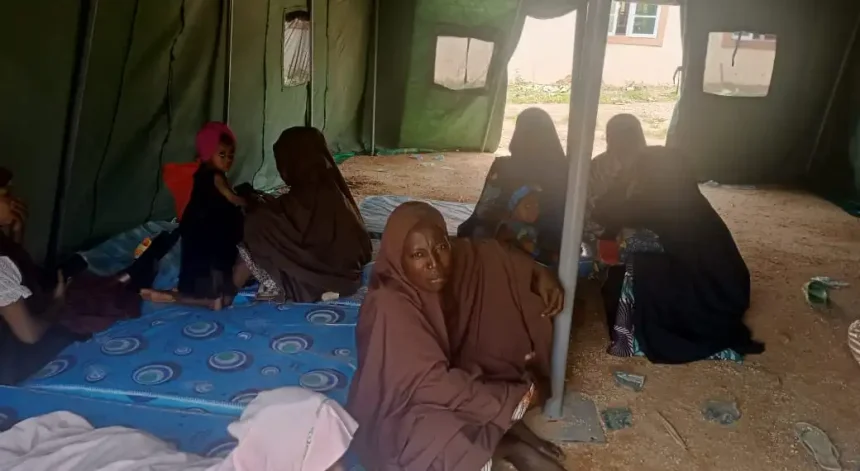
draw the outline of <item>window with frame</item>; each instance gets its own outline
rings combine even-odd
[[[310,55],[311,31],[310,16],[307,11],[290,11],[284,13],[283,39],[282,74],[284,87],[292,87],[305,85],[310,82],[312,72]]]
[[[661,5],[639,2],[613,1],[610,13],[609,36],[620,36],[638,38],[658,38],[660,31],[660,19]]]
[[[494,43],[474,38],[449,36],[437,36],[434,71],[434,83],[451,90],[474,90],[486,88],[489,71],[494,51]]]
[[[777,34],[738,31],[729,33],[723,33],[722,44],[724,48],[732,48],[759,49],[774,50],[776,46]]]
[[[729,97],[764,97],[768,95],[773,73],[776,53],[777,37],[772,34],[741,32],[710,32],[709,36],[703,81],[703,92],[710,94]],[[744,43],[759,45],[755,47],[744,47]]]

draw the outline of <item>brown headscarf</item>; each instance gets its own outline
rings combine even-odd
[[[411,202],[399,206],[389,217],[368,295],[360,311],[357,335],[359,368],[352,381],[347,408],[360,425],[353,444],[364,465],[373,470],[442,470],[479,469],[490,459],[499,440],[511,425],[512,413],[529,387],[524,381],[525,355],[536,350],[543,368],[548,369],[551,328],[549,321],[540,317],[543,302],[529,290],[533,262],[525,256],[507,250],[494,241],[476,243],[458,239],[452,247],[453,275],[444,294],[420,292],[406,278],[401,261],[407,235],[418,223],[430,223],[445,231],[445,223],[439,212],[426,203]]]
[[[283,180],[290,188],[288,193],[254,210],[246,217],[244,243],[256,264],[273,278],[282,288],[286,300],[298,302],[317,302],[323,293],[331,291],[345,296],[353,294],[359,287],[362,266],[371,260],[371,244],[356,204],[330,152],[321,131],[310,127],[294,127],[284,131],[273,147],[278,170]]]

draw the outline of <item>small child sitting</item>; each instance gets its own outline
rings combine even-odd
[[[535,259],[546,258],[539,245],[539,237],[538,230],[535,224],[538,220],[540,215],[540,190],[529,186],[522,186],[513,193],[508,204],[509,216],[501,222],[496,233],[496,239],[502,242],[508,243],[523,250]],[[554,261],[556,256],[549,257]]]
[[[178,288],[178,295],[147,289],[141,290],[141,295],[146,299],[157,302],[177,302],[185,304],[200,305],[219,310],[231,301],[236,289],[233,283],[232,270],[238,255],[237,245],[241,242],[244,222],[243,208],[247,205],[247,200],[233,192],[226,175],[233,163],[236,144],[236,137],[225,123],[209,122],[201,129],[197,136],[196,144],[199,167],[193,175],[193,185],[187,205],[182,212],[179,227],[182,247]]]

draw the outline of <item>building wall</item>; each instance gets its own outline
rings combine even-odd
[[[777,42],[757,41],[741,41],[737,48],[729,33],[714,32],[709,34],[704,76],[704,88],[709,91],[718,88],[736,86],[751,87],[755,88],[766,87],[770,84],[776,51]]]
[[[608,85],[622,85],[632,82],[648,84],[671,84],[676,68],[682,64],[682,48],[680,10],[679,6],[664,6],[661,20],[662,37],[659,45],[649,44],[626,44],[619,41],[636,42],[631,38],[611,37],[606,52],[603,80]],[[550,20],[527,19],[519,44],[509,63],[509,74],[511,78],[520,77],[525,81],[537,83],[553,83],[571,75],[576,12]]]

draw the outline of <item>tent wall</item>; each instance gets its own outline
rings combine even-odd
[[[835,97],[817,149],[810,163],[809,183],[814,189],[855,214],[860,215],[860,42],[856,37],[848,56],[844,73],[839,82]]]
[[[173,218],[172,200],[161,183],[160,170],[164,163],[190,161],[194,156],[194,135],[204,121],[222,118],[225,28],[221,2],[212,0],[100,0],[97,16],[78,143],[65,204],[66,212],[60,249],[67,250],[154,218]],[[38,2],[13,2],[4,6],[8,15],[3,30],[4,86],[0,93],[0,102],[10,119],[5,132],[9,145],[1,164],[16,172],[15,185],[31,206],[27,246],[39,258],[46,252],[53,200],[70,97],[81,11],[77,0],[53,0],[49,9]],[[236,130],[238,145],[233,181],[253,181],[261,187],[278,185],[271,146],[285,127],[306,124],[309,87],[282,87],[284,11],[310,8],[306,0],[243,0],[234,2],[233,70],[231,124]],[[323,130],[336,151],[359,151],[364,147],[359,133],[372,0],[312,0],[315,59],[314,91],[315,125]]]
[[[687,151],[694,160],[701,179],[732,183],[792,182],[804,175],[809,156],[856,17],[857,5],[828,0],[819,2],[796,0],[765,0],[754,2],[743,0],[727,0],[722,2],[690,1],[686,10],[685,61],[686,69],[674,143]],[[777,41],[773,75],[768,96],[760,98],[723,97],[704,93],[702,89],[709,32],[728,32],[751,31],[777,34]]]
[[[567,14],[581,2],[577,0],[498,0],[491,2],[476,0],[419,0],[396,2],[392,0],[382,0],[380,8],[380,34],[377,139],[378,146],[385,148],[449,150],[494,150],[498,147],[504,118],[507,82],[507,64],[517,45],[527,15],[543,18],[550,18]],[[439,36],[475,38],[494,43],[494,52],[486,86],[480,90],[453,91],[434,84],[434,72],[436,56],[436,41]]]
[[[15,185],[24,189],[28,200],[30,213],[28,236],[31,247],[35,249],[35,255],[41,256],[47,243],[69,99],[78,31],[79,2],[70,0],[58,0],[48,8],[35,2],[8,2],[3,5],[5,14],[0,29],[0,43],[3,51],[2,84],[0,91],[0,105],[6,118],[3,130],[4,149],[0,164],[15,170]]]
[[[436,149],[480,150],[495,102],[494,124],[500,124],[504,108],[507,79],[507,62],[516,45],[524,20],[522,14],[517,18],[518,0],[503,0],[492,2],[477,0],[417,0],[411,59],[407,83],[401,132],[401,146]],[[434,70],[436,55],[436,40],[439,35],[462,36],[494,42],[494,54],[486,87],[480,91],[452,91],[434,84]],[[500,126],[496,125],[488,147],[495,150],[500,137]],[[512,30],[517,34],[510,38]]]

